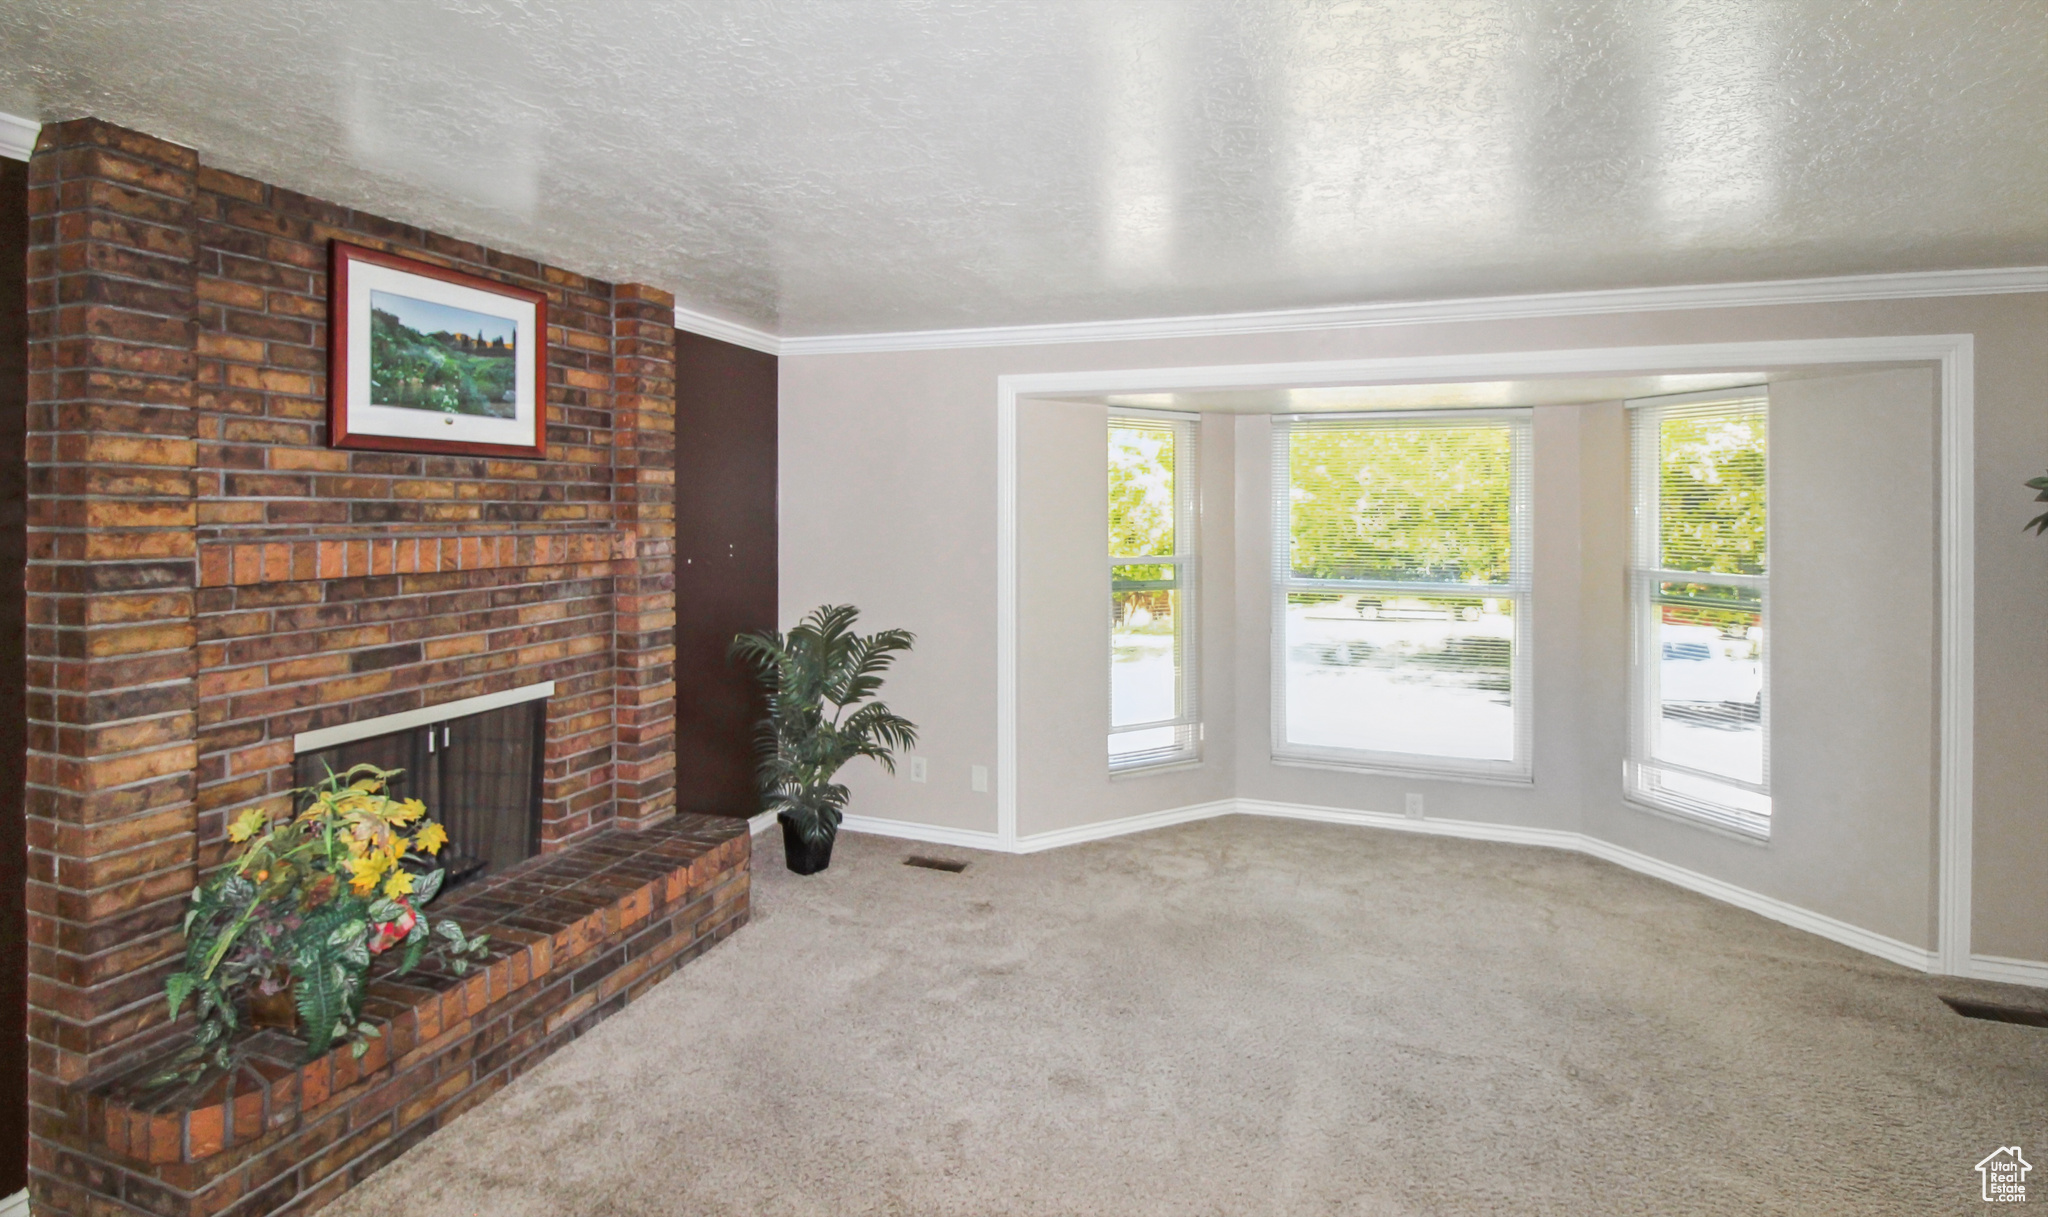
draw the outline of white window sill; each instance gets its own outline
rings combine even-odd
[[[1533,775],[1498,775],[1461,770],[1440,769],[1424,766],[1407,766],[1374,762],[1346,762],[1329,759],[1294,757],[1275,754],[1269,758],[1274,766],[1377,776],[1398,777],[1512,788],[1531,789],[1535,786]]]
[[[1732,820],[1726,820],[1696,811],[1656,801],[1636,791],[1625,791],[1624,805],[1632,810],[1726,837],[1751,846],[1768,847],[1770,840],[1769,824],[1753,828]]]
[[[1200,769],[1206,764],[1204,757],[1197,756],[1192,758],[1175,758],[1149,763],[1110,768],[1109,777],[1112,781],[1155,776]]]

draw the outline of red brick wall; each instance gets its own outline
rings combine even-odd
[[[251,803],[279,800],[290,787],[291,737],[298,732],[553,679],[542,838],[556,844],[587,832],[611,814],[615,627],[611,560],[492,563],[481,569],[402,573],[396,551],[367,544],[370,539],[462,538],[476,546],[508,536],[611,534],[621,517],[614,490],[614,445],[640,432],[614,426],[614,286],[202,167],[196,174],[196,513],[202,587],[198,594],[199,839],[203,852],[219,847],[224,820]],[[336,450],[326,447],[326,268],[330,239],[381,248],[542,292],[549,296],[549,460],[525,461]],[[220,586],[250,545],[268,542],[272,556],[288,541],[318,576],[320,539],[350,577],[274,579]],[[361,541],[362,569],[348,569],[346,544]]]
[[[219,860],[224,820],[242,807],[286,800],[295,732],[552,679],[542,835],[552,850],[612,824],[648,825],[673,812],[674,400],[670,297],[649,287],[606,283],[205,168],[192,151],[89,119],[46,127],[30,170],[31,256],[29,770],[32,1099],[42,1120],[70,1085],[134,1057],[162,1035],[161,981],[179,947],[175,925],[196,875]],[[340,451],[325,447],[326,257],[335,237],[540,290],[548,295],[547,460],[536,462]]]

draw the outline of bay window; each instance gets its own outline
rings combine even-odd
[[[1633,510],[1630,584],[1632,639],[1630,742],[1624,777],[1628,795],[1636,801],[1751,836],[1768,837],[1770,823],[1767,526],[1767,400],[1761,389],[1630,402]]]
[[[1276,418],[1273,453],[1274,507],[1273,754],[1276,760],[1518,782],[1529,780],[1530,412],[1524,408]]]
[[[1108,421],[1110,702],[1109,763],[1113,772],[1196,760],[1200,741],[1194,632],[1198,512],[1195,416],[1112,416]]]

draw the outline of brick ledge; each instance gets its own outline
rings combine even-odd
[[[345,1044],[312,1063],[301,1063],[302,1044],[272,1031],[248,1039],[245,1063],[233,1074],[192,1085],[151,1090],[142,1084],[162,1067],[162,1057],[107,1081],[84,1083],[73,1092],[67,1139],[158,1170],[201,1162],[275,1134],[281,1137],[435,1056],[528,987],[577,967],[599,970],[586,958],[614,938],[656,919],[663,911],[728,888],[701,916],[732,921],[715,932],[720,938],[744,920],[751,845],[746,820],[685,814],[640,832],[611,831],[558,853],[543,856],[473,890],[458,890],[433,910],[493,937],[492,960],[461,978],[423,968],[406,977],[373,976],[364,1014],[383,1031],[360,1059]],[[545,1016],[544,1035],[552,1036],[701,940],[698,933],[675,933],[659,945],[579,982],[571,999]]]
[[[303,539],[201,542],[198,547],[200,587],[238,586],[324,579],[546,565],[591,564],[631,560],[637,556],[637,537],[630,531],[608,530],[535,534],[446,534],[392,538]]]

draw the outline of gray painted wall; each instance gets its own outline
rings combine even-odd
[[[1019,411],[1019,583],[1021,588],[1019,622],[1019,835],[1028,835],[1233,797],[1235,653],[1232,614],[1234,564],[1233,451],[1231,419],[1215,417],[1204,420],[1198,442],[1201,482],[1197,611],[1199,686],[1206,731],[1201,764],[1168,772],[1111,777],[1106,769],[1109,692],[1106,419],[1102,406],[1036,401]]]
[[[919,629],[919,651],[892,677],[890,702],[924,726],[933,779],[923,786],[858,768],[849,773],[857,813],[993,832],[996,799],[967,789],[969,764],[995,764],[996,379],[1000,374],[1769,339],[1969,333],[1976,342],[1976,724],[1973,948],[1983,954],[2048,961],[2048,751],[2038,744],[2048,731],[2048,632],[2039,627],[2040,604],[2048,603],[2048,543],[2021,533],[2033,505],[2020,483],[2048,462],[2048,294],[1693,310],[1144,341],[785,357],[781,362],[781,605],[785,623],[820,601],[861,603],[867,622]],[[1602,658],[1588,652],[1578,663],[1590,681]],[[1469,814],[1457,806],[1431,803],[1434,814]]]
[[[1762,844],[1624,802],[1620,779],[1627,698],[1628,423],[1621,403],[1536,409],[1534,421],[1533,784],[1515,787],[1299,766],[1270,759],[1270,424],[1264,416],[1209,416],[1207,430],[1235,430],[1236,587],[1219,580],[1224,562],[1206,562],[1201,587],[1209,670],[1234,659],[1238,699],[1205,701],[1212,748],[1200,770],[1107,779],[1102,744],[1107,702],[1106,577],[1098,551],[1105,528],[1102,408],[1034,402],[1020,410],[1020,831],[1029,834],[1233,796],[1398,815],[1408,792],[1423,793],[1430,816],[1583,832],[1926,949],[1934,945],[1936,493],[1933,475],[1936,419],[1933,373],[1919,369],[1786,381],[1772,393],[1772,840]],[[1210,480],[1205,525],[1230,516]],[[1227,606],[1237,617],[1233,639],[1214,620]],[[1230,781],[1223,741],[1235,735],[1235,783]]]
[[[1907,370],[1785,382],[1773,388],[1771,413],[1771,631],[1773,832],[1768,847],[1626,806],[1619,796],[1626,658],[1627,423],[1619,404],[1583,410],[1582,638],[1586,641],[1581,729],[1586,788],[1584,832],[1921,947],[1934,946],[1937,701],[1936,397],[1932,372]]]

